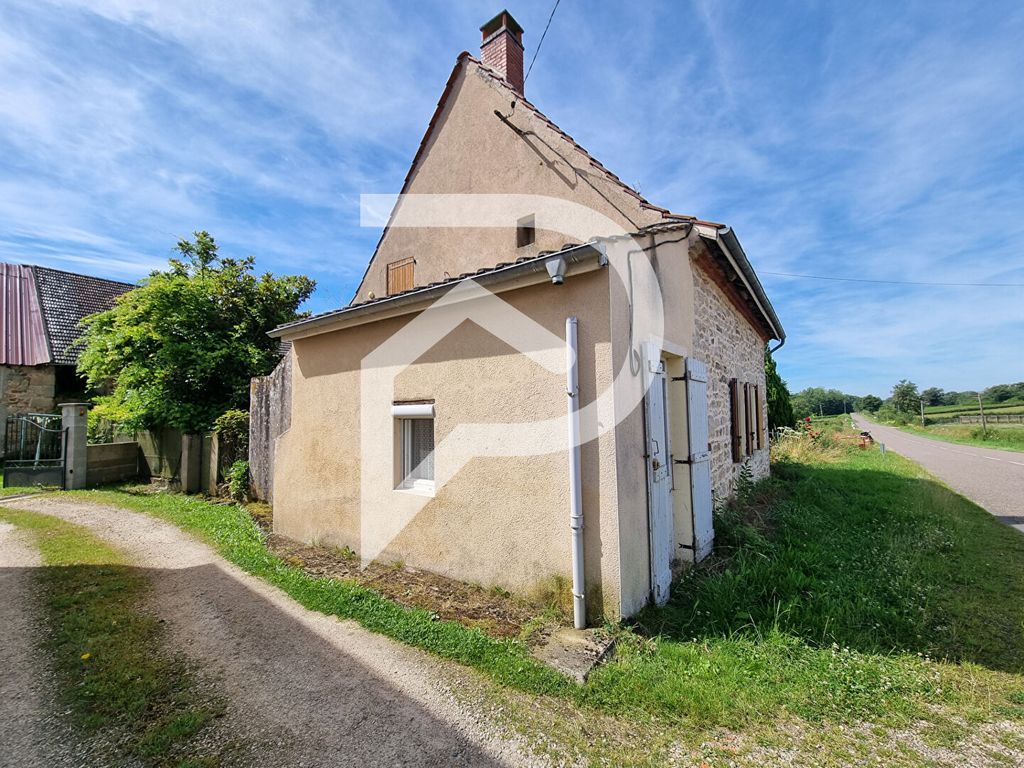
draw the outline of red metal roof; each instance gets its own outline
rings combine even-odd
[[[50,352],[37,291],[33,269],[29,266],[0,263],[0,360],[0,364],[29,366],[45,364],[50,361]]]

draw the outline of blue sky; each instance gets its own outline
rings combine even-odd
[[[955,3],[702,2],[622,3],[562,0],[526,90],[529,98],[629,184],[660,205],[734,226],[789,333],[778,364],[794,390],[813,385],[884,394],[898,378],[956,390],[1024,379],[1024,288],[933,287],[822,281],[766,274],[776,272],[882,280],[1024,284],[1024,5],[1017,2]],[[330,309],[349,300],[380,232],[359,227],[359,194],[397,192],[458,51],[479,49],[479,26],[501,8],[478,2],[178,2],[5,0],[0,6],[0,259],[133,280],[164,264],[176,239],[198,229],[210,230],[228,255],[254,255],[261,270],[308,273],[319,282],[310,310]],[[509,8],[526,30],[527,57],[532,56],[552,4],[512,0]]]

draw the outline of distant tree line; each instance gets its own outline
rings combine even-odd
[[[979,395],[984,404],[992,405],[1006,403],[1024,402],[1024,382],[994,385],[980,391],[946,391],[936,387],[930,387],[920,391],[915,383],[905,379],[893,386],[890,396],[884,400],[878,396],[870,395],[858,399],[858,410],[875,413],[888,420],[906,422],[919,414],[922,402],[926,407],[937,406],[977,406]]]

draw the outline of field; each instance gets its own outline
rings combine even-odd
[[[979,415],[979,410],[977,402],[965,404],[942,406],[928,406],[924,408],[926,416],[947,417],[961,415]],[[1008,401],[1001,403],[984,403],[983,406],[986,414],[1017,414],[1024,413],[1024,404],[1019,401]]]

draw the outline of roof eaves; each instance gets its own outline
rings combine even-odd
[[[723,249],[728,260],[734,264],[739,276],[751,293],[759,312],[778,341],[785,341],[785,331],[738,238],[730,226],[699,221],[701,237]]]
[[[553,258],[572,256],[575,262],[583,261],[585,257],[603,255],[604,249],[596,242],[570,245],[558,251],[545,252],[533,257],[524,257],[512,262],[504,262],[492,267],[484,268],[387,296],[373,299],[339,308],[281,325],[269,332],[270,337],[280,338],[301,328],[327,324],[339,318],[377,311],[383,307],[393,306],[426,300],[432,295],[466,280],[479,279],[486,283],[499,282],[515,277],[520,273],[534,271]]]

